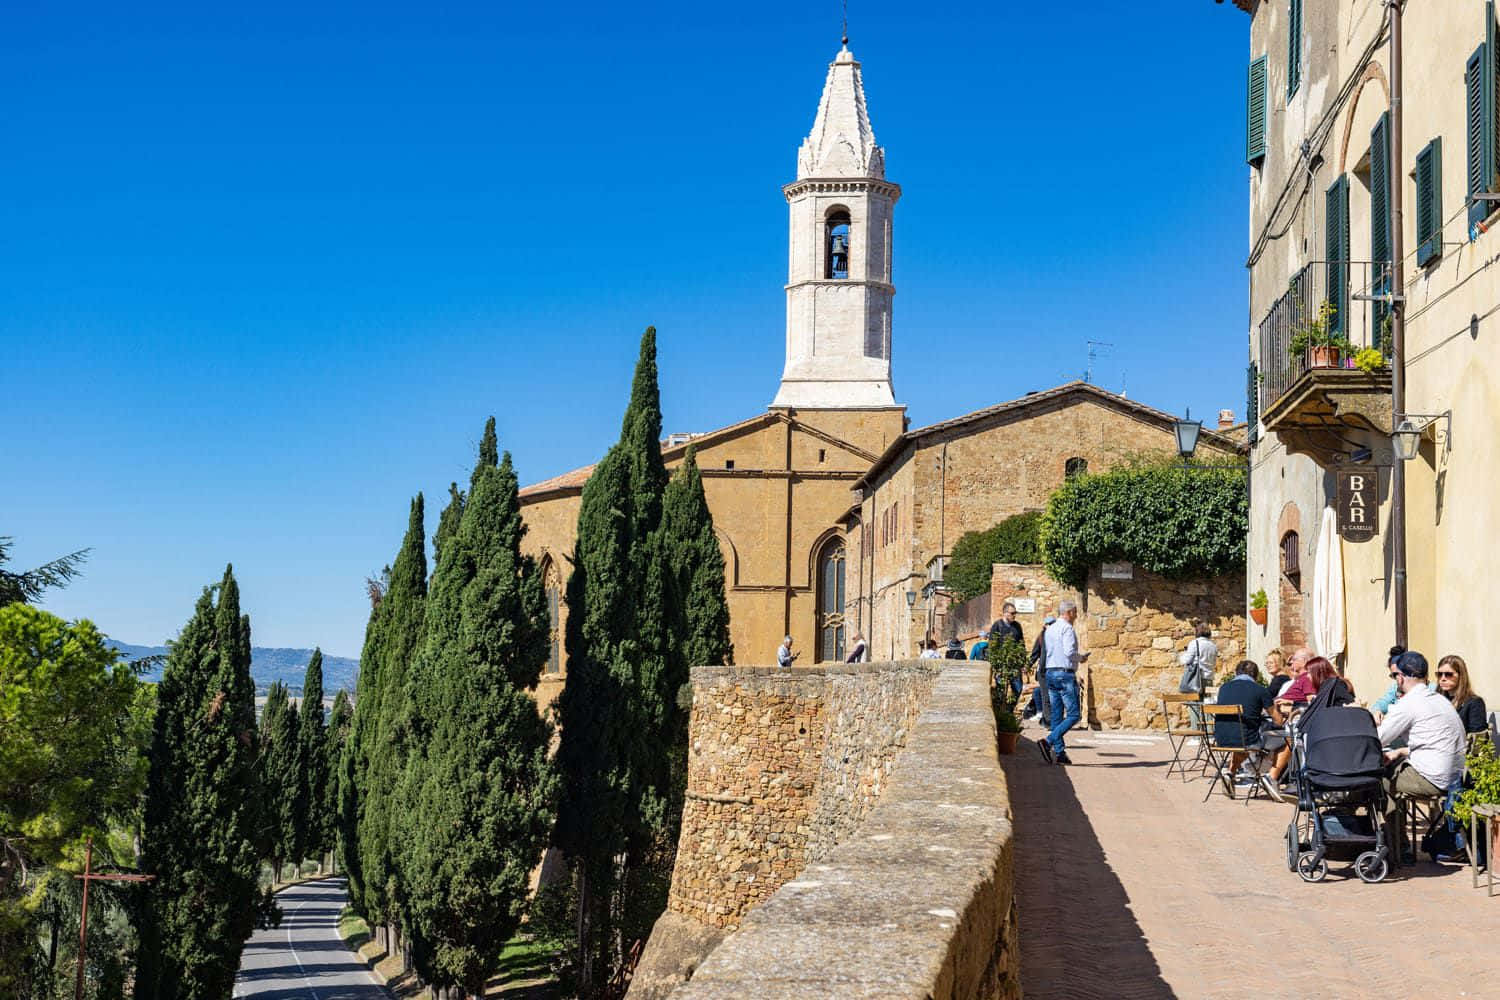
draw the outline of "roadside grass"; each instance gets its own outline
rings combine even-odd
[[[551,964],[558,951],[554,945],[520,934],[507,943],[502,950],[496,975],[487,984],[485,994],[486,1000],[565,1000],[560,985],[553,977]],[[402,999],[424,996],[426,992],[418,987],[414,973],[401,973],[399,959],[386,954],[376,942],[366,921],[346,905],[340,913],[339,933],[346,946],[373,967],[394,995]]]

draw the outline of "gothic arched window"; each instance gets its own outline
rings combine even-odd
[[[825,221],[825,279],[845,279],[849,277],[850,244],[850,215],[846,209],[836,208],[829,211]]]
[[[548,611],[549,629],[549,654],[546,669],[547,674],[560,674],[560,656],[561,638],[560,615],[560,589],[557,572],[549,558],[543,570],[543,579]]]
[[[842,541],[836,538],[830,540],[820,552],[817,561],[817,637],[815,661],[841,661],[845,654],[845,549]]]
[[[1077,476],[1086,474],[1088,465],[1087,460],[1080,457],[1074,457],[1068,459],[1065,464],[1065,479],[1071,479]]]

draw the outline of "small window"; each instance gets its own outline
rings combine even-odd
[[[835,209],[828,214],[825,225],[825,278],[837,280],[849,278],[850,240],[850,216],[847,210]]]
[[[1300,586],[1300,542],[1298,532],[1290,531],[1283,537],[1281,545],[1281,556],[1282,572],[1294,586]]]
[[[1087,460],[1081,457],[1068,458],[1065,464],[1065,479],[1070,480],[1078,476],[1086,475],[1088,465]]]
[[[819,449],[818,454],[818,462],[823,464],[826,460],[826,449]]]
[[[733,470],[735,466],[734,460],[730,459],[725,461],[725,465],[724,466],[726,470]]]

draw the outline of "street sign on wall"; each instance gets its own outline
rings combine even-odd
[[[1338,469],[1336,507],[1338,534],[1347,541],[1365,541],[1378,534],[1379,510],[1379,474],[1376,468]]]

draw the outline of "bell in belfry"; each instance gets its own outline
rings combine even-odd
[[[837,275],[848,274],[848,234],[837,233],[832,235],[830,248],[831,256],[831,270]]]

